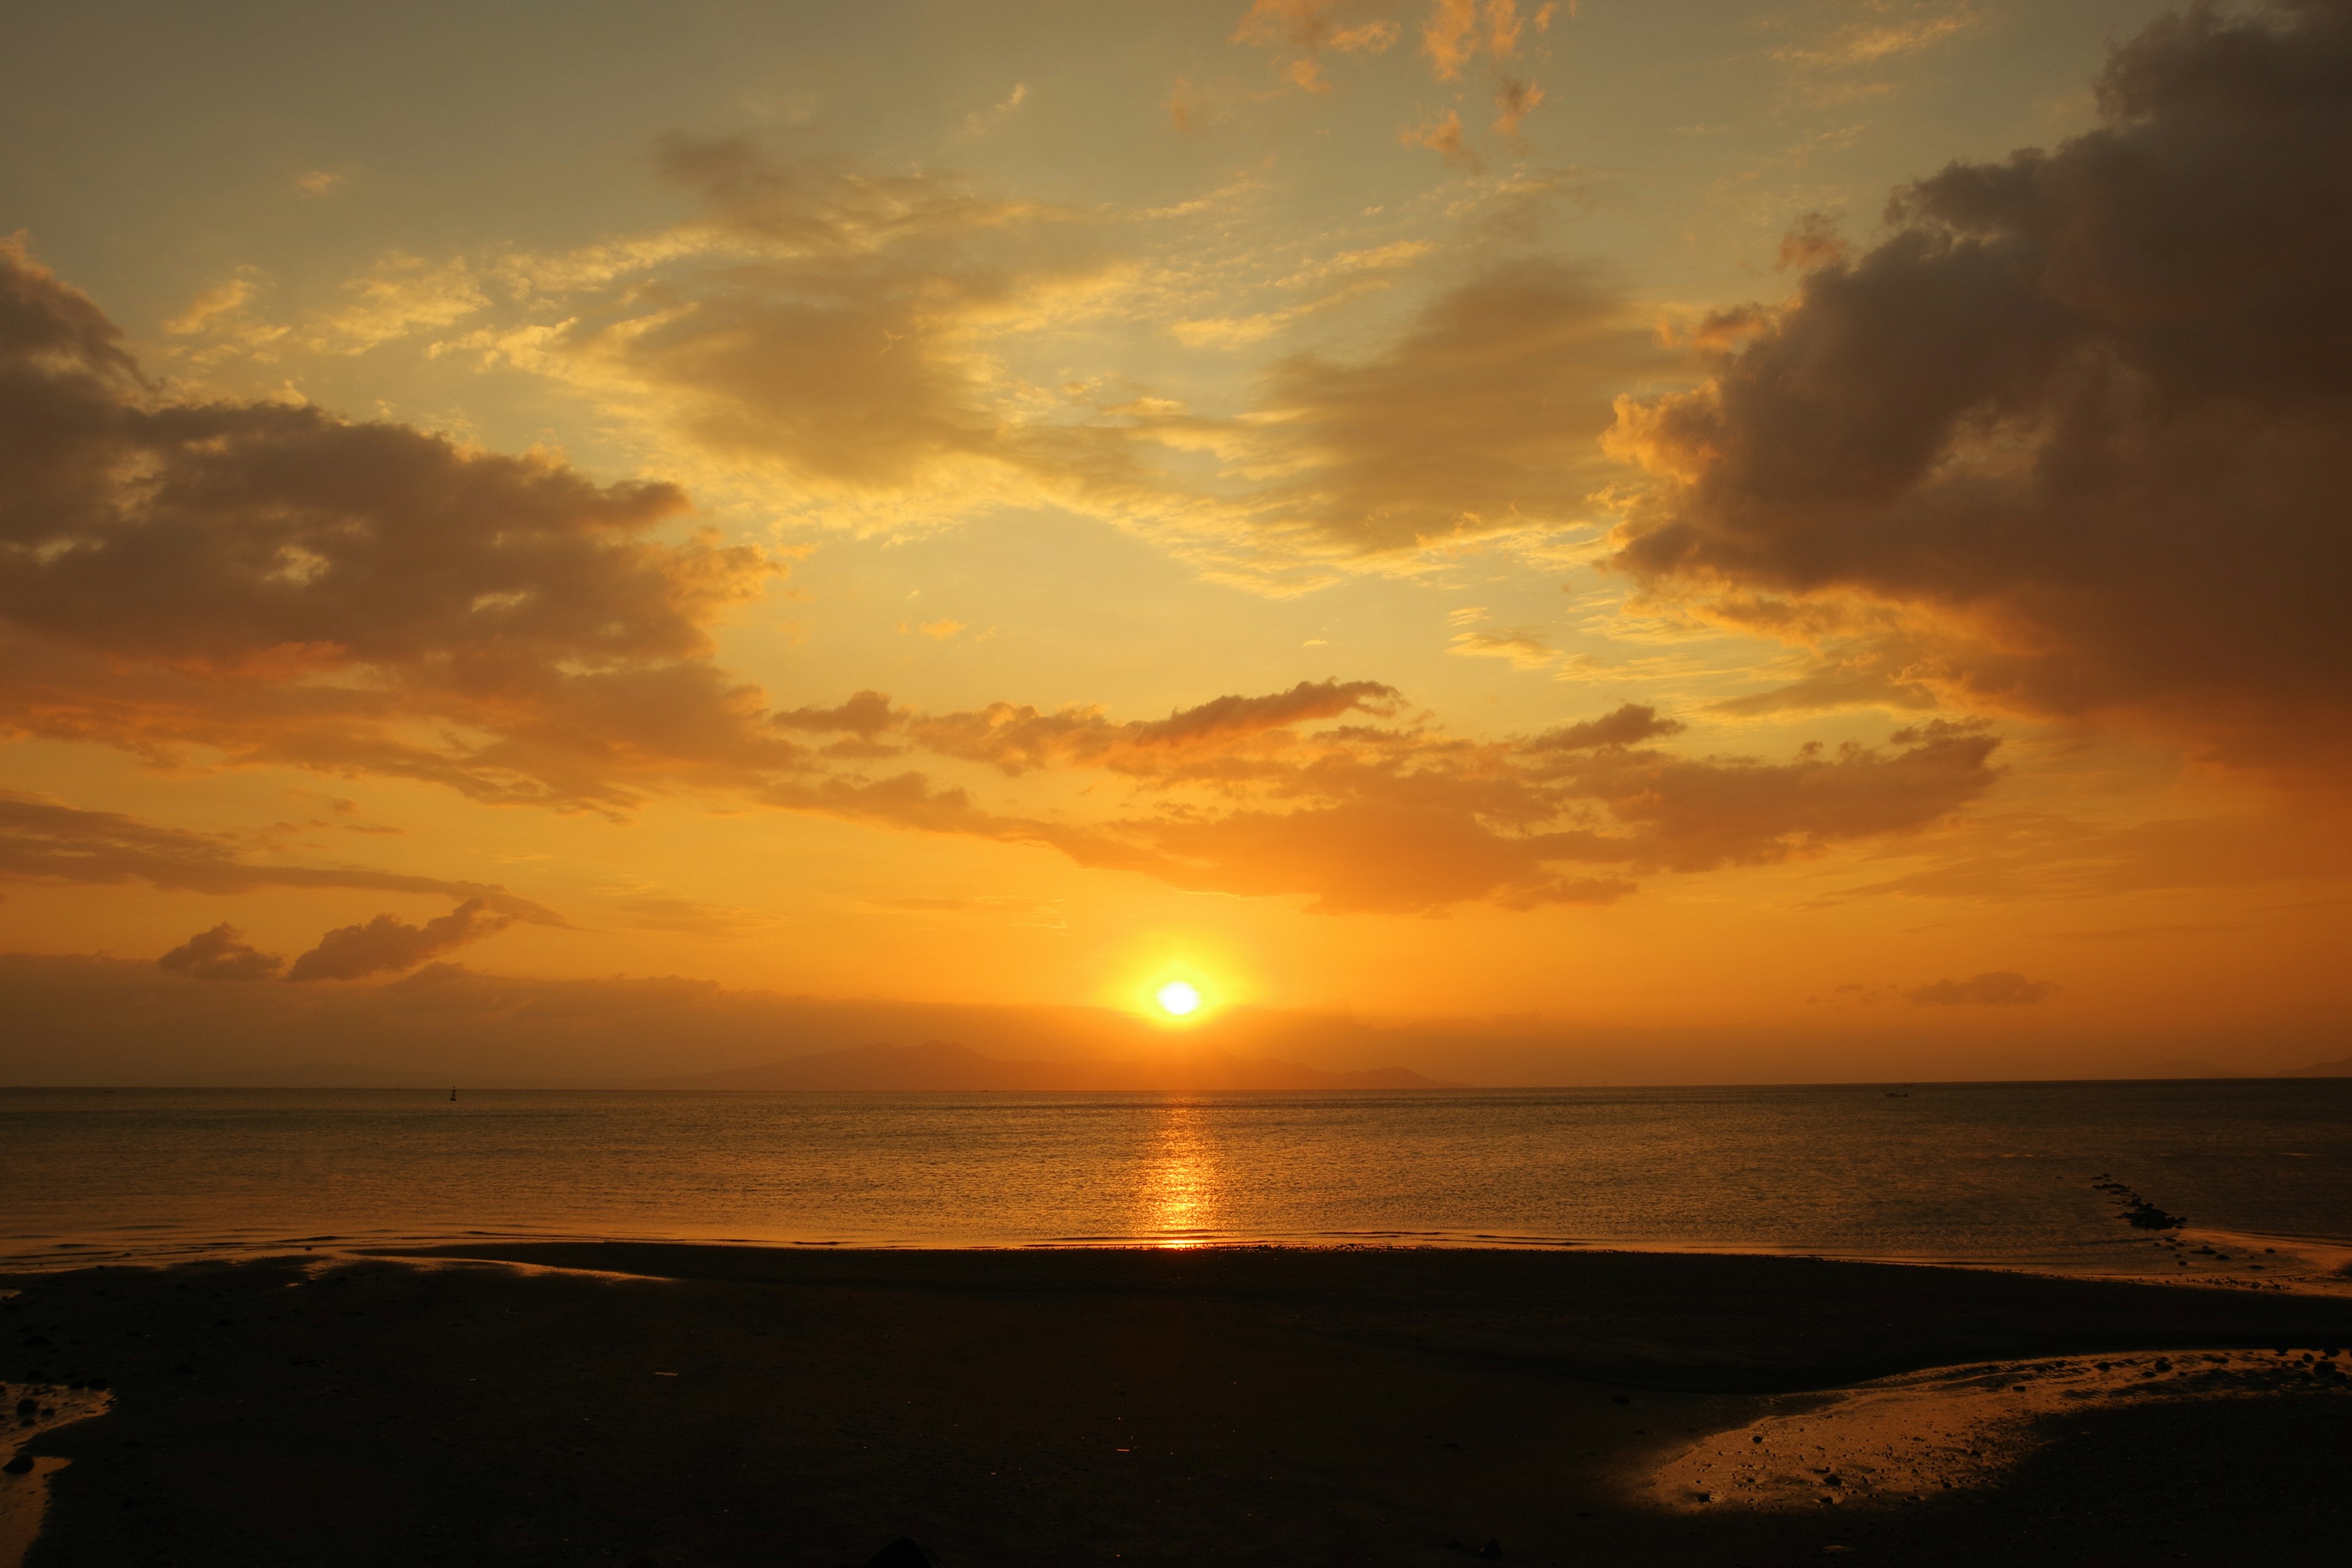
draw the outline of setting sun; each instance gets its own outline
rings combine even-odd
[[[1163,984],[1155,994],[1157,1002],[1162,1010],[1172,1016],[1184,1016],[1193,1014],[1202,1005],[1201,993],[1192,985],[1180,980]]]

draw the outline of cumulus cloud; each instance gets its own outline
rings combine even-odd
[[[187,942],[160,956],[156,964],[163,972],[201,980],[261,980],[274,977],[286,963],[281,956],[260,951],[245,941],[243,931],[226,922],[191,937]]]
[[[367,922],[329,931],[314,948],[298,956],[287,974],[289,981],[361,978],[376,973],[404,972],[495,933],[513,923],[513,916],[492,909],[482,900],[469,900],[447,914],[414,927],[386,913]]]
[[[116,744],[159,761],[207,757],[425,778],[482,799],[619,807],[636,796],[628,775],[661,778],[779,764],[793,748],[756,723],[757,699],[709,663],[709,625],[728,606],[755,595],[777,567],[756,549],[672,534],[688,504],[675,487],[635,481],[601,487],[552,459],[480,453],[399,424],[353,424],[305,405],[174,401],[149,388],[97,306],[34,264],[13,241],[0,247],[0,722],[16,734]]]
[[[1991,1006],[2014,1006],[2038,1004],[2056,994],[2061,987],[2049,982],[2030,980],[2016,972],[1984,972],[1965,980],[1945,980],[1907,989],[1903,994],[1914,1005],[1943,1006],[1976,1005]]]
[[[2352,436],[2352,313],[2344,304],[2340,261],[2352,241],[2352,8],[2336,0],[2300,0],[2252,17],[2202,6],[2158,22],[2116,49],[2099,87],[2103,125],[2054,149],[1950,167],[1897,195],[1889,237],[1851,260],[1811,247],[1801,291],[1692,392],[1622,403],[1612,441],[1655,479],[1622,529],[1614,563],[1660,593],[1685,595],[1726,622],[1825,649],[1851,674],[1867,668],[1980,708],[2155,724],[2239,762],[2304,770],[2342,756],[2352,714],[2352,623],[2338,601],[2352,562],[2341,506]]]

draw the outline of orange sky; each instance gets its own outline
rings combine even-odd
[[[1755,1034],[1755,1077],[1795,1037],[1945,1040],[1954,1059],[2071,1071],[2179,1054],[2271,1071],[2342,1037],[2347,889],[2344,482],[2352,353],[2336,260],[2352,233],[2352,11],[2334,0],[2180,17],[2154,4],[1906,0],[1676,5],[1206,0],[1154,6],[570,7],[557,25],[428,4],[388,22],[277,5],[74,6],[26,26],[0,76],[0,952],[155,961],[183,987],[376,987],[437,963],[530,980],[668,975],[819,997],[1136,1008],[1181,977],[1209,1005]]]

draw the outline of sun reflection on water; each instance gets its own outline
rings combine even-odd
[[[1222,1192],[1214,1150],[1205,1130],[1202,1108],[1197,1103],[1176,1099],[1162,1105],[1153,1128],[1139,1196],[1141,1233],[1156,1246],[1176,1247],[1197,1247],[1211,1238],[1223,1211]]]

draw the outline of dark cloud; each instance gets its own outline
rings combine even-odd
[[[261,980],[274,977],[286,963],[281,956],[260,951],[246,942],[242,931],[226,922],[195,935],[157,959],[157,967],[165,973],[203,980]]]
[[[122,814],[78,809],[19,792],[0,790],[0,879],[58,884],[107,885],[138,881],[166,891],[237,894],[274,888],[337,888],[438,894],[480,900],[489,908],[536,923],[562,926],[570,923],[554,911],[491,885],[353,868],[264,864],[245,858],[236,838],[152,825]]]
[[[755,549],[658,537],[686,509],[684,495],[665,484],[596,485],[556,462],[475,452],[402,425],[348,423],[305,405],[173,401],[143,384],[94,305],[36,266],[13,241],[0,247],[0,721],[20,734],[112,743],[160,759],[205,755],[431,779],[482,798],[620,806],[651,779],[783,764],[795,748],[756,722],[762,704],[709,664],[709,625],[724,607],[756,593],[773,568]],[[420,742],[416,720],[476,739]]]
[[[1904,994],[1907,1001],[1919,1005],[1954,1006],[1964,1005],[2009,1006],[2036,1005],[2056,994],[2061,987],[2049,982],[2032,981],[2015,972],[1984,972],[1965,980],[1945,980],[1907,989]]]
[[[1681,721],[1659,717],[1652,706],[1626,703],[1607,715],[1543,733],[1528,743],[1530,752],[1573,751],[1627,745],[1679,733],[1687,727]]]
[[[887,694],[864,689],[833,709],[806,707],[773,714],[769,721],[782,728],[825,732],[841,732],[869,738],[892,724],[895,717]]]
[[[289,981],[356,979],[377,973],[404,972],[505,929],[515,917],[490,909],[482,900],[470,900],[447,914],[415,927],[386,914],[364,923],[328,931],[317,946],[296,958],[287,976]]]
[[[2124,717],[2176,729],[2244,762],[2306,763],[2341,753],[2352,710],[2352,621],[2341,605],[2352,542],[2341,521],[2352,435],[2352,318],[2341,280],[2352,243],[2352,8],[2339,0],[2298,0],[2253,17],[2198,5],[2118,47],[2099,87],[2104,125],[2052,151],[2022,151],[2002,163],[1956,163],[1896,197],[1891,235],[1858,258],[1843,259],[1801,233],[1802,290],[1696,391],[1624,405],[1612,440],[1659,481],[1626,523],[1615,564],[1657,588],[1715,602],[1723,619],[1840,650],[1845,669],[1875,658],[1888,679],[2039,715]]]

